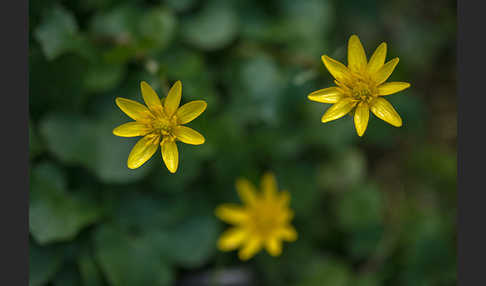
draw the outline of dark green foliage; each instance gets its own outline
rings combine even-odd
[[[214,285],[206,281],[221,281],[228,271],[242,269],[242,281],[254,281],[249,285],[301,286],[456,285],[456,194],[455,1],[430,1],[244,0],[121,0],[31,1],[29,13],[30,117],[29,128],[30,174],[30,286]],[[308,101],[308,93],[334,84],[320,57],[323,53],[346,63],[346,44],[350,34],[358,33],[369,57],[382,40],[388,43],[388,60],[398,55],[400,62],[389,80],[411,82],[410,89],[387,97],[403,118],[404,127],[394,128],[372,115],[365,136],[358,138],[350,115],[323,125],[319,120],[329,105]],[[207,143],[197,147],[178,143],[181,163],[176,174],[170,174],[162,162],[160,150],[143,166],[133,171],[126,167],[127,156],[138,138],[123,138],[112,135],[113,128],[130,120],[115,104],[116,96],[142,101],[139,83],[145,79],[162,97],[176,80],[183,81],[182,104],[199,98],[208,102],[207,110],[189,125],[204,135]],[[295,224],[299,237],[296,242],[284,244],[282,256],[275,259],[263,251],[244,264],[237,259],[236,252],[222,253],[216,249],[217,238],[228,227],[214,217],[214,209],[219,203],[239,202],[234,185],[240,175],[255,183],[266,170],[275,172],[280,188],[290,191]]]

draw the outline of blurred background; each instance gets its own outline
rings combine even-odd
[[[30,2],[29,36],[30,140],[30,285],[89,285],[234,286],[257,285],[293,286],[456,285],[456,270],[456,1],[412,0],[385,1],[293,0],[276,1],[198,0],[47,0]],[[322,125],[320,118],[330,105],[307,101],[309,92],[333,85],[332,78],[320,60],[322,53],[346,63],[346,45],[350,34],[358,34],[369,56],[382,41],[388,42],[388,60],[398,55],[400,62],[389,80],[411,82],[410,89],[387,97],[405,121],[403,127],[397,129],[372,116],[364,138],[358,138],[350,116]],[[171,175],[163,164],[160,149],[141,169],[129,170],[126,165],[128,154],[138,138],[114,137],[111,129],[130,120],[113,102],[116,96],[142,101],[139,84],[144,79],[163,97],[176,80],[183,81],[183,103],[200,98],[208,102],[208,110],[188,125],[205,135],[206,143],[198,147],[179,143],[180,163],[177,173]],[[239,203],[234,184],[237,177],[243,176],[258,184],[263,171],[274,171],[281,189],[289,189],[298,241],[284,244],[283,255],[275,259],[263,251],[246,263],[238,260],[236,251],[224,253],[216,249],[217,238],[228,226],[214,217],[214,207],[225,202]]]

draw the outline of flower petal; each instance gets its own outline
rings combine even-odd
[[[115,101],[117,106],[126,114],[131,118],[137,121],[146,121],[144,122],[154,119],[154,118],[149,109],[140,103],[129,99],[117,97]]]
[[[153,113],[158,114],[162,111],[162,105],[160,99],[157,94],[153,89],[147,82],[143,81],[140,84],[142,96],[146,105]]]
[[[270,200],[273,200],[278,191],[277,183],[274,174],[267,172],[262,176],[261,183],[261,188],[265,197]]]
[[[165,164],[168,169],[171,173],[175,173],[178,167],[179,156],[177,146],[174,140],[170,139],[164,138],[161,143],[161,147],[162,157]]]
[[[376,73],[384,64],[386,58],[387,50],[387,44],[383,41],[377,48],[371,57],[368,63],[367,68],[368,72],[371,74]]]
[[[285,222],[289,221],[294,217],[294,213],[292,209],[288,208],[283,208],[285,209],[281,209],[281,212],[278,219],[280,220],[278,221]]]
[[[376,72],[372,74],[371,75],[376,84],[379,85],[387,80],[395,68],[399,61],[399,57],[396,57],[385,64]]]
[[[251,205],[255,203],[257,199],[257,195],[255,186],[249,181],[248,180],[243,178],[239,178],[236,182],[236,187],[238,194],[242,201],[246,204]]]
[[[296,240],[298,236],[296,230],[290,225],[286,225],[286,226],[280,229],[279,231],[279,235],[283,240],[288,241],[294,241]]]
[[[338,87],[328,87],[330,88],[326,88],[315,91],[309,94],[308,97],[309,100],[324,103],[335,103],[340,100],[343,96],[343,94],[342,90]]]
[[[238,227],[234,227],[225,231],[220,237],[218,241],[218,248],[222,251],[230,251],[235,249],[239,247],[247,237],[247,232],[242,228]]]
[[[176,113],[177,119],[179,124],[185,124],[189,122],[198,117],[201,113],[205,111],[207,104],[205,101],[201,100],[197,100],[186,103],[178,109]]]
[[[157,151],[160,139],[160,136],[152,134],[149,134],[139,140],[132,149],[128,157],[127,164],[128,168],[132,169],[136,169],[142,165],[153,156],[153,154]]]
[[[370,104],[370,110],[378,117],[388,123],[396,127],[400,127],[402,124],[402,119],[390,103],[385,99],[381,97],[376,97]]]
[[[151,127],[150,126],[146,124],[141,122],[135,121],[136,122],[131,122],[125,123],[113,129],[113,134],[117,136],[124,137],[130,137],[143,136],[150,132],[151,131]]]
[[[248,218],[248,216],[244,208],[238,205],[226,203],[219,206],[215,209],[215,215],[220,219],[225,222],[232,224],[239,224],[245,222]]]
[[[369,119],[369,108],[368,103],[363,101],[359,103],[356,109],[354,116],[354,121],[356,130],[358,135],[361,137],[364,133],[367,127]]]
[[[176,112],[179,106],[181,99],[182,89],[182,85],[181,81],[178,80],[171,88],[169,91],[168,95],[165,99],[164,104],[164,108],[167,116],[170,117]]]
[[[367,67],[367,60],[366,56],[365,51],[357,35],[353,35],[349,38],[348,45],[348,68],[354,71],[360,71],[365,68]]]
[[[261,250],[262,244],[261,240],[258,238],[252,238],[248,240],[247,240],[242,249],[239,251],[238,255],[240,259],[244,261],[249,259],[254,256],[257,252]]]
[[[383,96],[393,94],[401,91],[405,89],[410,87],[410,83],[404,82],[388,82],[378,86],[378,95]]]
[[[344,65],[338,61],[335,60],[331,58],[324,54],[321,58],[324,64],[333,77],[337,80],[341,82],[346,82],[350,75],[348,68]]]
[[[281,240],[273,237],[268,239],[265,242],[265,247],[269,254],[273,256],[278,256],[281,254],[282,250],[282,245]]]
[[[321,119],[321,122],[324,123],[340,118],[350,112],[352,109],[357,103],[357,101],[355,101],[349,98],[345,98],[330,106],[332,107],[328,108],[324,114]]]
[[[184,126],[178,126],[173,130],[174,134],[177,138],[179,140],[187,144],[198,145],[202,144],[206,141],[203,135],[191,128]]]

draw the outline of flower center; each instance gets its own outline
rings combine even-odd
[[[267,237],[271,235],[273,231],[277,228],[280,222],[279,219],[279,210],[274,208],[273,206],[265,205],[261,205],[263,206],[256,207],[251,215],[251,219],[253,231],[262,237]]]
[[[374,97],[376,93],[376,88],[368,82],[359,79],[354,82],[352,87],[351,90],[351,96],[355,99],[361,101],[367,101],[367,102],[371,101]]]
[[[165,117],[158,117],[154,120],[151,123],[154,132],[159,133],[163,136],[174,136],[173,133],[174,128],[177,126],[177,122],[176,116],[172,116],[169,120]]]

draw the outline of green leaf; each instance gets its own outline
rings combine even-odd
[[[202,198],[181,194],[170,196],[154,193],[125,192],[117,195],[112,210],[112,220],[111,225],[121,232],[134,235],[137,239],[143,240],[147,237],[151,237],[157,241],[152,242],[158,245],[151,249],[172,264],[176,264],[185,267],[198,267],[207,261],[215,251],[215,244],[219,231],[219,225],[214,216],[202,215],[211,211],[210,207],[201,202]],[[192,200],[200,203],[187,203]]]
[[[74,239],[79,232],[87,226],[94,223],[100,218],[101,210],[93,200],[86,196],[84,191],[80,191],[71,193],[65,190],[66,182],[64,176],[56,166],[50,163],[46,162],[38,165],[32,170],[30,199],[29,210],[29,228],[31,233],[37,242],[42,245],[55,242],[66,241]]]
[[[76,54],[70,54],[64,55],[53,61],[47,61],[42,54],[40,50],[35,50],[30,54],[29,61],[29,113],[32,119],[42,118],[47,113],[57,110],[66,113],[82,110],[86,101],[87,94],[85,88],[82,78],[90,66],[90,61]]]
[[[166,53],[162,53],[157,59],[164,73],[169,77],[173,79],[196,79],[203,74],[208,72],[204,61],[204,57],[202,53],[198,53],[197,51],[188,49],[181,46],[173,46],[168,49]],[[185,89],[185,82],[183,81],[184,96],[186,94]]]
[[[334,211],[336,215],[338,225],[346,234],[346,246],[351,256],[356,259],[362,259],[370,256],[375,251],[382,240],[384,232],[383,211],[384,206],[382,196],[378,189],[373,185],[367,185],[363,186],[359,185],[354,187],[349,191],[339,194],[339,199],[335,205]]]
[[[328,149],[334,151],[341,151],[352,146],[352,144],[358,141],[359,136],[356,135],[354,124],[352,116],[348,115],[334,121],[323,124],[319,121],[322,116],[331,105],[329,104],[319,104],[314,102],[310,102],[304,106],[309,109],[308,113],[312,115],[308,119],[313,121],[309,124],[304,126],[305,130],[304,129],[305,134],[303,134],[306,141]]]
[[[174,35],[177,22],[175,17],[170,10],[162,8],[157,8],[153,9],[150,9],[148,13],[143,16],[139,24],[137,36],[139,49],[152,52],[152,53],[161,51],[168,46]]]
[[[47,284],[51,279],[60,269],[62,265],[63,261],[63,255],[61,249],[56,246],[41,247],[37,246],[34,242],[30,241],[29,244],[29,286],[38,286]]]
[[[349,148],[335,154],[330,162],[327,162],[320,167],[319,174],[319,185],[330,191],[343,191],[348,189],[363,182],[366,176],[366,159],[363,153],[359,149],[353,148]]]
[[[191,209],[184,196],[171,197],[163,196],[159,194],[135,192],[124,192],[122,193],[115,193],[114,203],[112,217],[114,225],[115,224],[125,231],[132,230],[142,230],[144,231],[166,229],[172,227],[180,222],[181,219],[190,213]]]
[[[384,228],[383,225],[377,224],[353,230],[346,239],[346,241],[350,256],[355,259],[363,259],[369,257],[378,250],[379,246],[386,247],[383,243]]]
[[[426,127],[423,123],[425,121],[429,121],[431,116],[426,109],[426,104],[424,100],[416,93],[414,89],[408,89],[388,97],[387,98],[403,119],[405,119],[403,127],[409,134],[415,137],[426,136],[428,131]],[[404,78],[405,74],[404,76],[396,77],[394,78]]]
[[[282,93],[285,86],[285,79],[281,73],[281,69],[273,58],[267,55],[259,55],[243,63],[240,69],[239,76],[244,89],[245,96],[240,96],[235,98],[235,102],[232,107],[238,110],[233,112],[242,113],[243,109],[248,105],[246,117],[254,121],[262,121],[268,124],[277,125],[277,106],[278,100]],[[266,141],[263,137],[263,142],[270,142],[271,140]]]
[[[457,171],[457,155],[455,151],[442,147],[438,147],[434,145],[425,145],[421,146],[417,146],[406,162],[406,165],[410,172],[424,181],[435,185],[443,191],[445,187],[452,190],[456,190]]]
[[[348,266],[342,262],[336,259],[329,257],[325,258],[319,257],[314,259],[306,262],[307,266],[305,272],[301,274],[301,279],[297,285],[298,286],[311,286],[322,285],[345,286],[350,285],[351,279],[351,272]]]
[[[108,10],[101,10],[95,14],[92,18],[89,25],[90,32],[95,39],[104,43],[105,49],[102,55],[108,62],[124,63],[129,60],[135,58],[137,55],[137,33],[138,35],[137,27],[142,17],[142,12],[137,6],[130,4],[124,3]]]
[[[116,0],[86,0],[79,2],[81,9],[87,11],[95,11],[104,10],[106,9],[115,3],[116,3]]]
[[[187,10],[193,7],[197,4],[198,1],[196,0],[168,0],[164,1],[166,2],[168,6],[179,12],[182,12]]]
[[[218,225],[216,219],[212,216],[194,216],[191,218],[178,224],[176,228],[171,230],[168,234],[168,241],[161,246],[168,259],[179,265],[186,267],[198,267],[205,263],[216,250],[216,242],[219,231]]]
[[[262,9],[257,9],[247,1],[244,9],[239,9],[240,17],[244,19],[242,31],[244,37],[257,42],[283,44],[282,48],[291,50],[292,54],[297,55],[305,55],[311,57],[320,57],[323,48],[327,43],[322,40],[329,36],[329,31],[332,27],[334,18],[336,14],[331,4],[327,1],[313,0],[307,0],[305,1],[280,1],[279,4],[280,17],[270,17],[263,12]]]
[[[71,12],[60,6],[56,6],[45,15],[42,23],[38,26],[34,32],[35,37],[39,42],[47,59],[52,60],[69,51],[76,49],[80,39],[78,34],[78,27],[75,19]]]
[[[399,259],[400,265],[402,270],[399,277],[406,285],[450,285],[454,284],[456,277],[456,256],[454,236],[454,230],[451,226],[448,220],[443,219],[444,213],[434,213],[427,211],[419,216],[420,219],[414,220],[407,227],[408,232],[404,235],[407,239],[403,245],[403,255]]]
[[[199,146],[190,145],[181,143],[177,143],[179,152],[179,166],[178,171],[174,174],[169,173],[163,168],[156,169],[152,181],[153,187],[162,192],[167,193],[181,193],[188,189],[201,173],[203,168],[201,159],[202,153],[207,146],[203,145]],[[202,130],[192,126],[191,127],[197,130]]]
[[[140,10],[131,5],[123,4],[108,10],[101,10],[95,14],[90,23],[90,31],[95,37],[108,39],[117,41],[121,43],[127,43],[132,40],[135,34],[135,28],[137,23],[140,19]]]
[[[379,278],[379,277],[382,272],[378,273],[365,273],[357,276],[354,280],[351,285],[356,286],[377,286],[382,285],[382,283]]]
[[[115,88],[119,84],[123,77],[125,73],[125,65],[108,63],[101,61],[92,65],[85,71],[84,76],[84,85],[88,91],[95,92],[101,92],[109,90]]]
[[[83,252],[77,260],[79,271],[84,285],[97,286],[103,286],[103,280],[102,275],[99,268],[90,252],[87,251]]]
[[[300,167],[294,166],[291,170],[287,164],[281,164],[278,169],[275,169],[275,174],[278,182],[279,190],[286,190],[290,192],[291,196],[291,208],[295,211],[296,217],[300,217],[310,219],[320,207],[320,199],[321,195],[316,185],[315,173],[311,166],[301,165]]]
[[[54,113],[47,115],[41,122],[40,130],[47,143],[48,150],[54,154],[60,160],[71,165],[80,165],[92,170],[102,181],[110,183],[125,183],[137,181],[146,175],[150,169],[155,159],[150,160],[141,167],[135,170],[129,169],[126,164],[129,153],[131,149],[137,140],[137,138],[126,138],[118,137],[112,134],[112,131],[116,126],[129,121],[124,118],[116,105],[113,103],[105,107],[112,109],[110,112],[104,112],[104,117],[99,120],[84,117],[76,114]],[[160,150],[153,157],[161,157]]]
[[[372,226],[381,225],[383,222],[383,197],[375,185],[367,185],[363,186],[359,185],[350,190],[351,191],[341,193],[338,201],[335,205],[334,211],[335,211],[337,217],[337,221],[341,228],[346,231],[351,232],[358,229],[362,229]]]
[[[60,113],[51,113],[41,120],[40,127],[40,131],[42,135],[47,143],[48,150],[54,154],[59,159],[64,162],[71,164],[88,164],[96,158],[92,148],[95,137],[93,131],[95,124],[93,121],[74,114]]]
[[[127,168],[127,162],[128,156],[132,148],[141,137],[133,138],[126,138],[113,135],[112,130],[117,126],[129,121],[126,116],[122,116],[117,106],[113,103],[110,111],[105,112],[104,117],[97,121],[96,125],[91,131],[95,138],[90,142],[95,147],[90,149],[96,154],[95,160],[85,163],[103,182],[110,183],[128,183],[138,181],[147,175],[154,165],[158,167],[164,166],[162,161],[160,148],[144,165],[134,170]]]
[[[72,263],[68,263],[63,266],[61,270],[57,273],[52,282],[53,286],[82,286],[79,272],[78,272],[76,267]]]
[[[112,225],[101,225],[95,233],[96,258],[100,266],[110,285],[114,286],[131,285],[143,285],[166,286],[171,285],[173,278],[172,270],[157,250],[165,242],[165,238],[164,234],[152,233],[148,235],[140,234],[133,234],[124,232]]]
[[[208,2],[204,8],[199,12],[185,21],[182,27],[182,35],[186,41],[196,46],[205,50],[214,50],[219,49],[227,45],[236,37],[238,30],[238,19],[236,14],[232,7],[224,1],[213,0]]]

